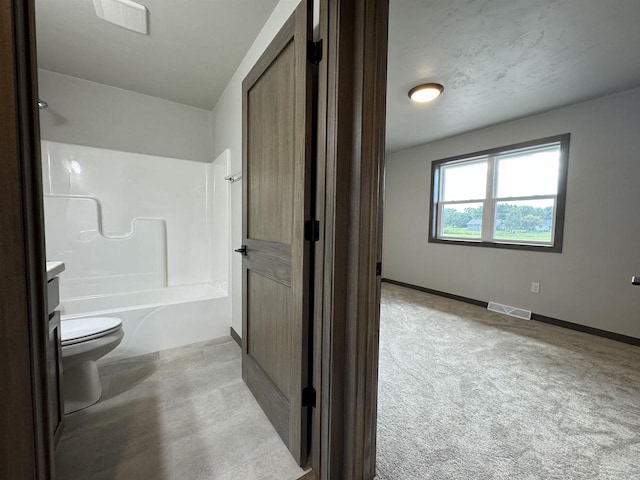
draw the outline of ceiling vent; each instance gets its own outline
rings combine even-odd
[[[108,22],[132,31],[143,34],[148,34],[148,29],[147,8],[144,6],[130,0],[93,0],[95,10],[98,17]]]

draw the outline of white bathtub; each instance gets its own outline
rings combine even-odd
[[[229,335],[229,328],[231,324],[230,299],[224,285],[204,284],[160,288],[159,289],[61,300],[60,308],[62,315],[62,320],[95,316],[115,316],[122,319],[125,335],[122,343],[102,360],[110,361],[140,355]]]

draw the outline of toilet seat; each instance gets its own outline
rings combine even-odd
[[[119,330],[122,326],[122,319],[115,317],[89,317],[91,318],[71,319],[69,320],[63,319],[61,323],[61,341],[63,347],[89,341],[94,339],[99,338]]]

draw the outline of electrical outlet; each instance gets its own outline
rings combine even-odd
[[[531,292],[537,294],[541,293],[540,292],[540,283],[536,282],[532,282],[531,285]]]

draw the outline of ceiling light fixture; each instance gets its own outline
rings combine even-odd
[[[413,101],[419,103],[425,103],[430,102],[436,99],[442,93],[444,89],[443,85],[436,83],[425,83],[417,86],[411,89],[408,94],[409,98]]]

